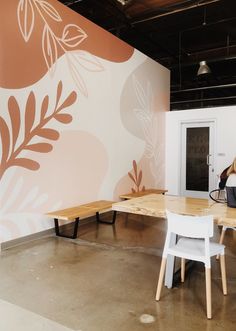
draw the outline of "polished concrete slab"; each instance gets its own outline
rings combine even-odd
[[[228,296],[224,297],[221,290],[221,284],[219,264],[214,258],[212,262],[212,283],[213,319],[207,321],[205,311],[205,288],[204,267],[199,263],[183,284],[171,289],[163,288],[162,295],[160,302],[155,302],[155,293],[165,235],[166,224],[164,220],[148,217],[119,214],[115,226],[92,222],[79,227],[79,239],[73,240],[50,236],[20,245],[1,252],[0,273],[1,277],[0,288],[0,307],[1,313],[0,330],[8,331],[25,330],[64,331],[68,330],[93,331],[104,331],[183,330],[203,330],[216,331],[224,329],[235,330],[236,316],[236,233],[228,229],[225,241],[227,245],[226,256],[228,287]],[[215,240],[219,240],[219,231],[217,227]]]

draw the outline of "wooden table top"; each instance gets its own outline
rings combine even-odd
[[[168,191],[164,189],[145,189],[147,190],[136,192],[132,192],[124,194],[121,194],[120,197],[122,199],[129,199],[139,197],[141,197],[145,195],[154,194],[164,194]]]
[[[227,204],[217,203],[209,199],[204,199],[184,197],[166,195],[158,194],[152,194],[128,200],[115,203],[112,205],[112,209],[118,211],[124,212],[144,215],[165,218],[166,216],[166,209],[172,212],[181,214],[186,215],[213,215],[216,223],[222,225],[228,226],[232,226],[236,227],[236,208],[227,207]]]

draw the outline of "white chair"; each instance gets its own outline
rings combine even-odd
[[[221,232],[221,234],[219,242],[221,244],[223,244],[224,239],[226,230],[228,229],[232,229],[232,230],[236,231],[236,227],[223,226]],[[219,259],[219,255],[217,255],[217,259]]]
[[[210,242],[210,237],[212,237],[214,228],[213,220],[213,216],[188,216],[176,214],[167,211],[168,228],[163,252],[156,295],[156,300],[159,301],[166,267],[167,256],[170,255],[181,258],[181,281],[184,281],[184,273],[185,259],[203,262],[205,264],[206,286],[206,302],[207,318],[212,319],[211,290],[211,257],[219,254],[220,256],[221,275],[222,279],[223,294],[226,295],[227,293],[226,275],[225,264],[224,245]],[[171,245],[171,235],[174,234],[180,236],[176,243]]]

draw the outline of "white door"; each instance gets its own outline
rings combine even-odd
[[[181,195],[192,197],[207,198],[211,190],[215,189],[214,158],[214,133],[215,121],[208,121],[206,122],[189,122],[181,123],[181,168],[180,181]]]

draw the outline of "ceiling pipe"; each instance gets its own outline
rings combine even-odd
[[[168,12],[160,14],[158,14],[153,16],[138,20],[134,21],[131,21],[131,24],[134,25],[145,22],[153,20],[166,16],[171,15],[185,11],[192,9],[197,8],[204,6],[221,1],[222,0],[211,0],[209,1],[204,3],[200,3],[193,5],[178,9]]]
[[[236,96],[227,96],[229,97],[224,97],[210,98],[196,99],[190,100],[186,100],[178,101],[170,102],[170,104],[175,104],[190,103],[190,102],[193,103],[205,101],[215,101],[221,99],[219,100],[235,99],[236,99]]]
[[[229,84],[219,85],[209,86],[194,88],[179,90],[171,91],[171,94],[187,92],[191,92],[196,91],[212,89],[225,88],[236,87],[236,83],[232,83],[234,84]]]
[[[204,57],[208,63],[212,63],[217,62],[234,60],[236,59],[236,55],[233,55],[229,56],[226,55],[224,56],[213,58],[209,58],[206,56],[201,56],[202,58]],[[181,65],[182,68],[192,66],[199,65],[199,61],[194,61],[196,62],[183,62]],[[160,62],[165,66],[169,65],[165,63],[169,62],[168,61],[168,58],[155,58],[155,61]],[[178,68],[179,64],[177,62],[176,64],[168,66],[169,69],[172,70],[176,68]]]
[[[84,0],[75,0],[73,1],[74,0],[70,1],[63,2],[64,5],[69,6],[73,5],[79,2],[82,2]]]
[[[215,52],[225,51],[226,50],[228,54],[231,48],[232,49],[236,48],[236,44],[232,45],[229,45],[221,47],[213,48],[206,50],[196,52],[192,53],[188,53],[188,55],[189,57],[194,56],[199,56],[203,54]],[[230,57],[229,54],[228,56]]]
[[[200,29],[216,25],[217,24],[225,23],[227,22],[234,21],[236,18],[236,16],[235,16],[228,18],[215,21],[210,22],[206,22],[206,24],[197,25],[193,27],[182,30],[180,31],[183,33],[189,32]]]

